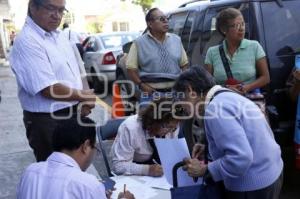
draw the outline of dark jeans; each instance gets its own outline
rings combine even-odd
[[[259,190],[243,192],[238,192],[230,191],[226,190],[226,199],[279,199],[279,197],[283,181],[283,173],[281,173],[281,174],[277,180],[274,183],[267,187]]]
[[[53,151],[52,143],[52,139],[53,133],[58,123],[59,119],[55,118],[54,119],[50,113],[34,113],[26,111],[23,111],[23,120],[26,130],[26,135],[30,146],[33,150],[37,162],[41,161],[45,161],[48,157]],[[75,107],[65,109],[55,112],[55,116],[64,117],[68,116],[73,117],[77,117],[77,107],[73,106]]]

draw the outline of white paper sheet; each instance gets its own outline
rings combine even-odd
[[[167,181],[170,185],[174,185],[173,184],[172,170],[175,164],[181,161],[185,158],[190,158],[190,156],[187,144],[185,139],[184,138],[176,139],[165,139],[155,138],[154,141],[157,148],[158,152],[160,158],[164,173],[165,178],[166,177]],[[182,170],[182,168],[179,168],[177,174],[178,182],[178,186],[180,187],[184,186],[188,186],[202,183],[202,178],[198,178],[198,180],[195,184],[192,177],[188,176],[187,172]]]
[[[148,187],[156,188],[160,189],[169,190],[172,188],[172,185],[168,183],[165,176],[159,177],[155,177],[143,176],[143,180],[145,180],[145,185],[150,186]]]

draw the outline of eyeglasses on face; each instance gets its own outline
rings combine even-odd
[[[165,123],[162,123],[160,126],[160,128],[164,131],[169,132],[173,132],[178,128],[173,126],[172,126]]]
[[[245,24],[243,21],[242,23],[238,23],[230,25],[227,26],[230,28],[232,28],[236,30],[240,30],[241,28],[245,28]]]
[[[64,7],[59,7],[49,4],[48,5],[40,4],[40,6],[44,8],[51,16],[51,14],[55,14],[57,13],[61,16],[62,16],[68,12],[68,10]]]
[[[167,22],[168,21],[168,17],[166,16],[159,16],[151,18],[154,20],[159,20],[161,22]]]

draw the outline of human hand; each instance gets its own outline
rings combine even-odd
[[[300,70],[296,70],[293,72],[293,76],[296,81],[300,82]]]
[[[91,108],[92,110],[95,106],[96,97],[98,97],[94,94],[94,90],[92,89],[88,89],[86,90],[81,90],[79,95],[80,95],[82,99],[79,108],[80,109],[79,111],[81,114],[81,116],[86,116],[90,114],[91,112]]]
[[[162,176],[163,174],[163,170],[161,166],[162,165],[156,164],[152,164],[151,166],[150,164],[149,172],[149,176],[158,177]]]
[[[85,90],[81,90],[79,94],[80,95],[82,99],[81,101],[90,102],[94,103],[96,101],[96,97],[97,97],[94,92],[94,89],[87,89]]]
[[[85,117],[86,116],[90,114],[91,113],[91,109],[95,108],[93,107],[92,107],[86,104],[83,104],[80,109],[80,112],[81,116]]]
[[[194,145],[193,148],[192,154],[192,158],[196,158],[200,160],[203,160],[204,158],[205,145],[203,144],[198,143]]]
[[[112,192],[116,190],[114,187],[113,190],[107,190],[105,191],[107,199],[110,199],[112,194]]]
[[[134,195],[128,191],[124,191],[126,192],[120,192],[118,196],[118,199],[135,199]]]
[[[140,86],[140,88],[142,91],[150,94],[154,92],[155,90],[155,89],[151,87],[151,86],[146,83],[142,83]]]
[[[199,159],[193,158],[195,159],[186,158],[185,160],[184,158],[185,165],[183,166],[183,170],[187,171],[188,175],[192,177],[200,177],[204,176],[205,173],[207,169],[207,165],[202,161],[197,160]]]
[[[241,94],[245,94],[244,86],[241,84],[237,84],[233,85],[226,85],[226,87],[236,92]]]

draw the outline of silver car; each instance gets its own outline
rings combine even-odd
[[[141,34],[138,32],[114,32],[110,33],[103,33],[92,35],[85,39],[86,40],[82,43],[83,51],[83,60],[86,71],[88,74],[88,80],[92,85],[95,91],[99,92],[103,90],[105,85],[108,85],[108,83],[114,81],[116,78],[116,59],[118,55],[122,53],[122,45],[133,40],[137,38]]]

